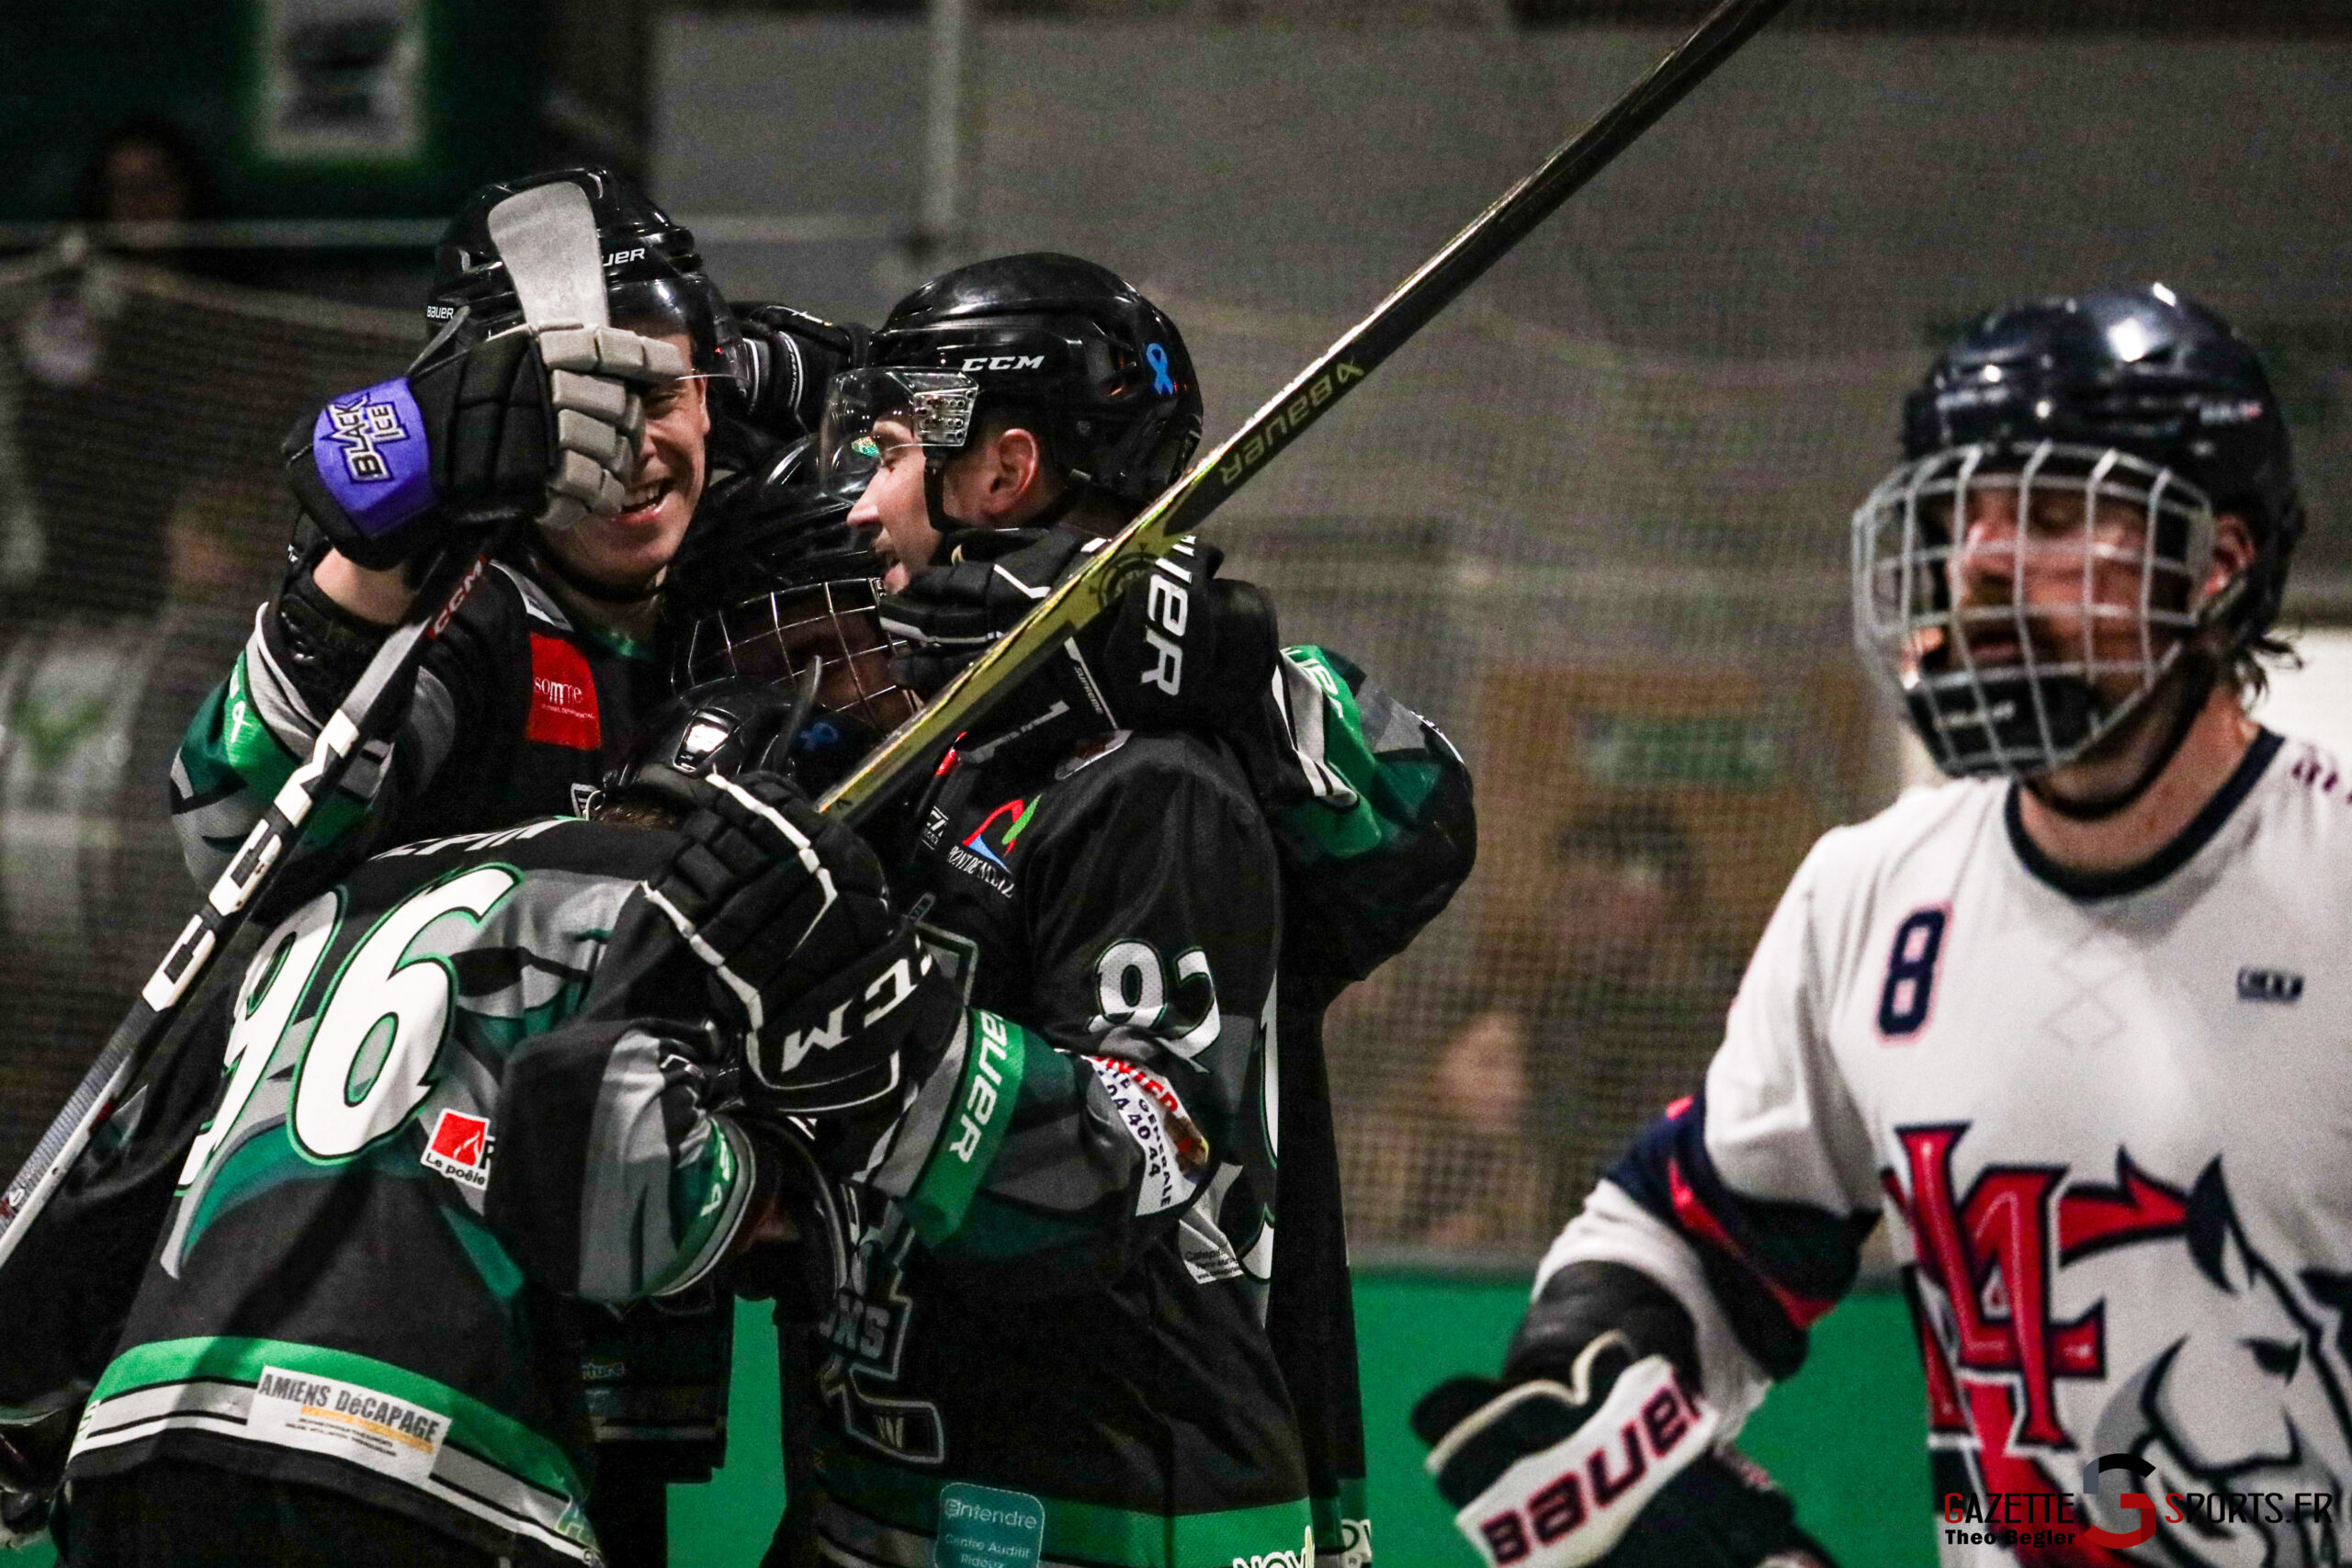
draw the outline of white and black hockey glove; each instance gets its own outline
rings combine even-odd
[[[1223,729],[1245,714],[1254,716],[1280,657],[1275,618],[1263,592],[1251,584],[1216,579],[1223,552],[1188,538],[1136,579],[1112,610],[1078,633],[1074,640],[1083,670],[1072,699],[1096,706],[1109,726],[1159,733],[1174,729]],[[936,562],[881,604],[882,625],[903,643],[902,680],[920,694],[935,692],[1006,633],[1104,541],[1066,525],[1046,529],[958,530],[943,538]]]
[[[779,1114],[813,1115],[894,1102],[944,1055],[962,1018],[961,992],[939,969],[910,923],[893,910],[880,862],[855,831],[818,813],[804,793],[778,775],[756,772],[704,781],[705,803],[680,827],[685,841],[646,892],[711,973],[708,991],[714,1013],[742,1043],[746,1101]]]
[[[589,512],[617,512],[624,501],[644,422],[639,386],[688,375],[686,357],[673,344],[614,328],[575,328],[537,334],[524,329],[497,335],[401,378],[332,399],[289,434],[285,446],[288,482],[300,504],[336,549],[360,566],[379,570],[429,555],[453,535],[522,520],[566,529]]]
[[[1570,1264],[1547,1281],[1513,1343],[1503,1379],[1456,1378],[1430,1392],[1412,1412],[1415,1430],[1432,1449],[1426,1463],[1466,1539],[1496,1568],[1833,1568],[1827,1553],[1795,1525],[1793,1506],[1754,1462],[1717,1441],[1722,1417],[1698,1391],[1693,1329],[1681,1304],[1639,1271],[1611,1263]]]

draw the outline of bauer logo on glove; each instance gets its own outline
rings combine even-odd
[[[1571,1385],[1544,1379],[1510,1387],[1461,1419],[1431,1450],[1425,1466],[1457,1509],[1457,1523],[1492,1564],[1571,1568],[1597,1562],[1616,1546],[1645,1506],[1676,1474],[1712,1445],[1720,1426],[1720,1415],[1686,1385],[1666,1356],[1654,1354],[1628,1362],[1633,1348],[1622,1334],[1600,1335],[1577,1357]]]

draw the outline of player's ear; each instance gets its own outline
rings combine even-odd
[[[2227,583],[2252,566],[2258,549],[2246,521],[2235,513],[2222,513],[2216,517],[2211,562],[2205,581],[2202,584],[2200,597],[2209,598],[2221,592]]]
[[[1022,426],[1012,426],[992,436],[983,460],[978,502],[979,520],[987,526],[1012,526],[1040,505],[1050,484],[1041,441],[1035,433]]]

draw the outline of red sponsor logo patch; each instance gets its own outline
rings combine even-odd
[[[562,639],[535,633],[530,636],[533,691],[526,734],[528,740],[594,751],[601,745],[601,727],[594,680],[585,658],[578,649]]]
[[[477,1190],[486,1187],[491,1148],[488,1119],[452,1110],[442,1110],[420,1160],[427,1167]]]

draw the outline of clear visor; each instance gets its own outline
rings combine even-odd
[[[868,367],[839,373],[830,382],[819,441],[819,478],[834,493],[854,494],[861,491],[888,450],[897,446],[943,450],[961,450],[968,436],[979,388],[971,377],[954,372]]]
[[[2168,668],[2210,606],[2201,590],[2212,558],[2214,519],[2208,497],[2169,469],[2115,449],[2044,443],[2032,446],[1970,446],[1898,466],[1853,515],[1855,637],[1866,661],[1906,704],[1938,762],[1955,774],[2032,774],[2074,760],[2138,706]]]
[[[648,336],[684,338],[695,374],[701,378],[723,378],[742,381],[746,355],[739,327],[731,312],[711,289],[685,277],[626,280],[608,286],[608,314],[613,325]]]

